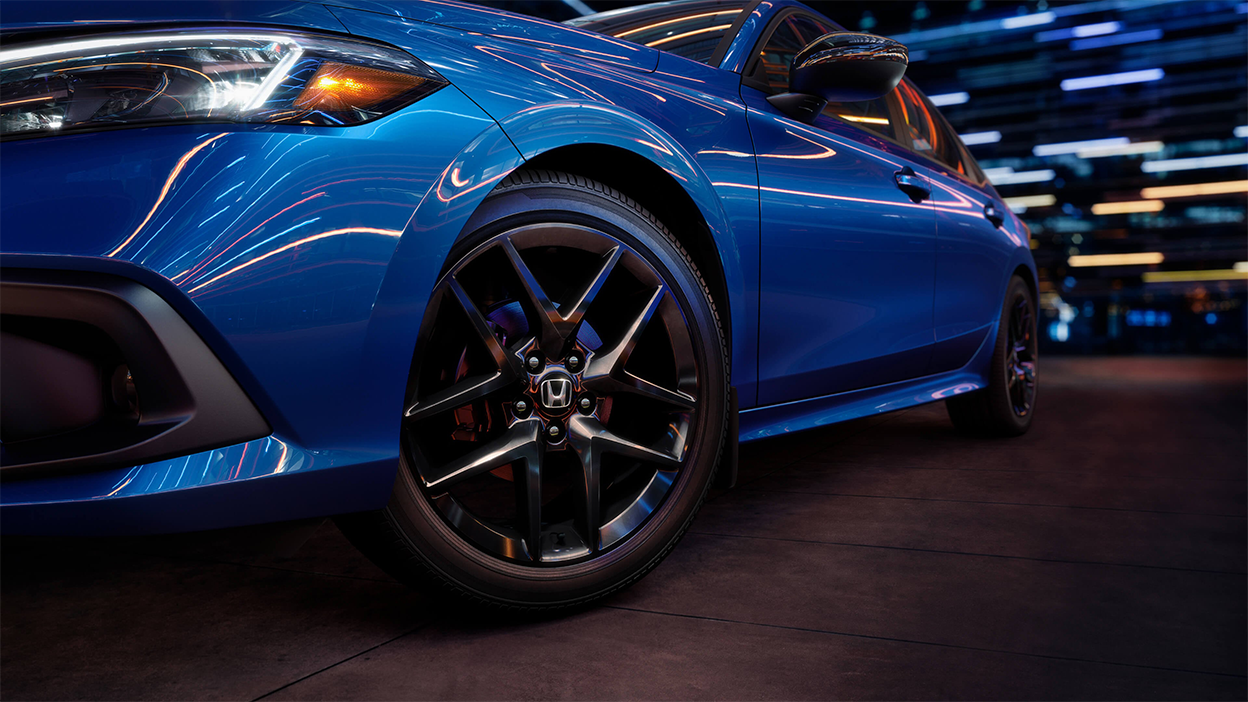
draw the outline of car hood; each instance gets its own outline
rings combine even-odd
[[[492,8],[445,0],[334,0],[322,4],[380,13],[517,42],[536,50],[553,51],[592,60],[624,66],[646,72],[656,70],[660,52],[655,49],[582,29]]]

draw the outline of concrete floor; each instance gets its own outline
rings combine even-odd
[[[1248,465],[1248,379],[1243,361],[1051,359],[1045,362],[1039,413],[1031,434],[1011,441],[970,440],[954,433],[940,404],[744,447],[740,487],[712,498],[675,554],[638,585],[589,611],[540,621],[470,622],[394,582],[357,554],[329,522],[292,558],[248,554],[239,533],[191,540],[50,541],[5,538],[0,596],[0,698],[18,699],[456,699],[567,698],[738,699],[909,698],[1006,699],[1246,699],[1246,469]]]

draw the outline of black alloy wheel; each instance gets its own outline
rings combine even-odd
[[[1008,330],[1008,355],[1006,367],[1008,389],[1013,411],[1019,417],[1027,416],[1031,412],[1036,392],[1036,341],[1031,306],[1029,300],[1022,296],[1017,296],[1011,308]]]
[[[1001,313],[993,356],[991,360],[988,386],[981,390],[949,398],[946,402],[947,411],[956,428],[967,433],[992,436],[1017,436],[1027,432],[1034,418],[1038,383],[1038,361],[1034,297],[1030,287],[1020,276],[1016,275],[1010,279]]]
[[[634,202],[596,182],[560,173],[537,171],[514,174],[483,204],[433,292],[418,339],[403,416],[402,461],[391,505],[383,513],[342,519],[344,530],[364,551],[398,577],[418,585],[434,585],[477,602],[523,609],[558,607],[585,602],[629,584],[654,567],[682,535],[705,495],[723,439],[726,417],[726,350],[709,293],[692,262],[662,225]]]

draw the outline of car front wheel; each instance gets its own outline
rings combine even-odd
[[[402,458],[390,504],[381,512],[340,518],[344,530],[357,546],[399,579],[485,604],[514,609],[542,609],[582,604],[627,586],[654,568],[683,535],[701,504],[719,458],[727,423],[727,351],[715,305],[695,264],[669,231],[643,208],[614,189],[575,175],[537,170],[513,173],[482,205],[469,224],[470,233],[453,250],[424,317],[411,370],[401,438]]]

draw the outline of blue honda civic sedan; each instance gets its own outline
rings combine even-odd
[[[1028,235],[932,103],[905,78],[907,48],[887,38],[851,32],[792,0],[685,0],[604,13],[558,24],[447,0],[327,0],[323,2],[5,3],[0,54],[0,341],[0,513],[5,534],[125,534],[186,531],[331,516],[368,556],[406,582],[500,608],[539,609],[582,604],[627,586],[655,567],[686,531],[712,483],[733,483],[738,443],[943,399],[957,428],[980,435],[1021,435],[1032,423],[1037,389],[1036,276]]]

